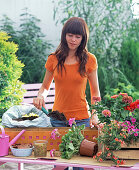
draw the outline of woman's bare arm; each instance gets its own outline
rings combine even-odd
[[[53,73],[49,71],[46,69],[46,71],[43,81],[42,85],[39,90],[37,98],[34,98],[33,101],[34,106],[41,110],[42,106],[45,108],[45,105],[44,98],[47,97],[49,87],[52,81],[53,77]]]
[[[97,70],[93,70],[92,72],[88,74],[88,78],[90,87],[91,97],[91,104],[95,104],[95,99],[94,101],[93,97],[100,97],[100,93],[98,79]],[[98,122],[98,118],[96,114],[94,115],[92,115],[92,119],[90,121],[90,126],[92,126],[92,124],[96,126],[97,126]],[[94,111],[95,110],[92,110],[92,114]]]

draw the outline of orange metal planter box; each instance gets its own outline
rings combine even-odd
[[[54,149],[59,150],[59,145],[61,142],[61,137],[67,133],[69,129],[70,128],[64,127],[56,127],[61,135],[60,138],[56,139],[57,140],[51,139],[50,140],[51,132],[56,128],[54,127],[40,128],[36,128],[36,127],[34,128],[24,128],[26,130],[22,136],[15,142],[18,143],[22,143],[20,144],[27,143],[32,143],[37,140],[48,140],[47,149],[48,150]],[[98,142],[93,138],[98,136],[98,132],[97,128],[90,128],[88,127],[83,131],[82,132],[85,138],[91,141]],[[5,133],[10,136],[10,140],[14,138],[23,128],[9,128],[5,128]]]

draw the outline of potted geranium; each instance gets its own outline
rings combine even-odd
[[[95,142],[89,141],[84,138],[83,132],[85,128],[85,126],[84,124],[79,126],[76,125],[75,118],[71,118],[70,120],[69,118],[69,124],[71,128],[68,131],[63,137],[62,135],[62,141],[60,145],[59,143],[59,148],[61,155],[61,157],[65,159],[69,159],[73,156],[79,154],[81,155],[92,156],[96,154],[98,150],[98,146]],[[60,136],[58,129],[54,129],[51,134],[51,138],[53,139],[57,139],[55,138]],[[53,148],[50,152],[50,153],[52,157],[54,152],[55,154],[55,150]],[[86,148],[86,144],[87,142],[87,146]]]
[[[101,147],[100,152],[99,152],[93,157],[96,159],[100,162],[101,162],[109,158],[110,159],[117,165],[125,163],[124,162],[124,161],[115,156],[114,153],[115,150],[120,150],[122,145],[125,144],[129,145],[131,143],[136,142],[138,141],[139,127],[139,118],[138,114],[139,104],[139,100],[136,100],[134,103],[132,98],[130,95],[129,97],[127,93],[120,93],[120,94],[105,98],[105,100],[101,100],[96,98],[96,102],[94,106],[93,104],[90,108],[95,110],[94,114],[98,113],[97,114],[99,119],[99,134],[97,140]]]

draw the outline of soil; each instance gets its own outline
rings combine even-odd
[[[49,113],[48,116],[53,118],[57,120],[63,121],[67,121],[67,120],[64,114],[59,112],[60,111],[53,111]]]
[[[16,144],[12,145],[13,148],[22,149],[32,148],[32,144]]]

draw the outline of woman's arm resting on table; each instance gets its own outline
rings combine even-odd
[[[98,79],[97,70],[93,70],[92,72],[88,74],[88,78],[90,86],[91,96],[91,104],[95,104],[95,99],[94,101],[93,97],[100,97],[100,93]],[[95,114],[93,115],[92,115],[92,119],[90,119],[90,127],[94,126],[93,125],[97,126],[98,122],[98,118],[96,114]],[[93,114],[94,110],[92,110],[92,114]]]
[[[44,98],[47,97],[49,87],[53,78],[53,73],[49,71],[46,69],[46,71],[42,85],[39,90],[37,98],[35,98],[33,99],[33,103],[35,107],[41,110],[42,106],[46,109],[45,106]]]

